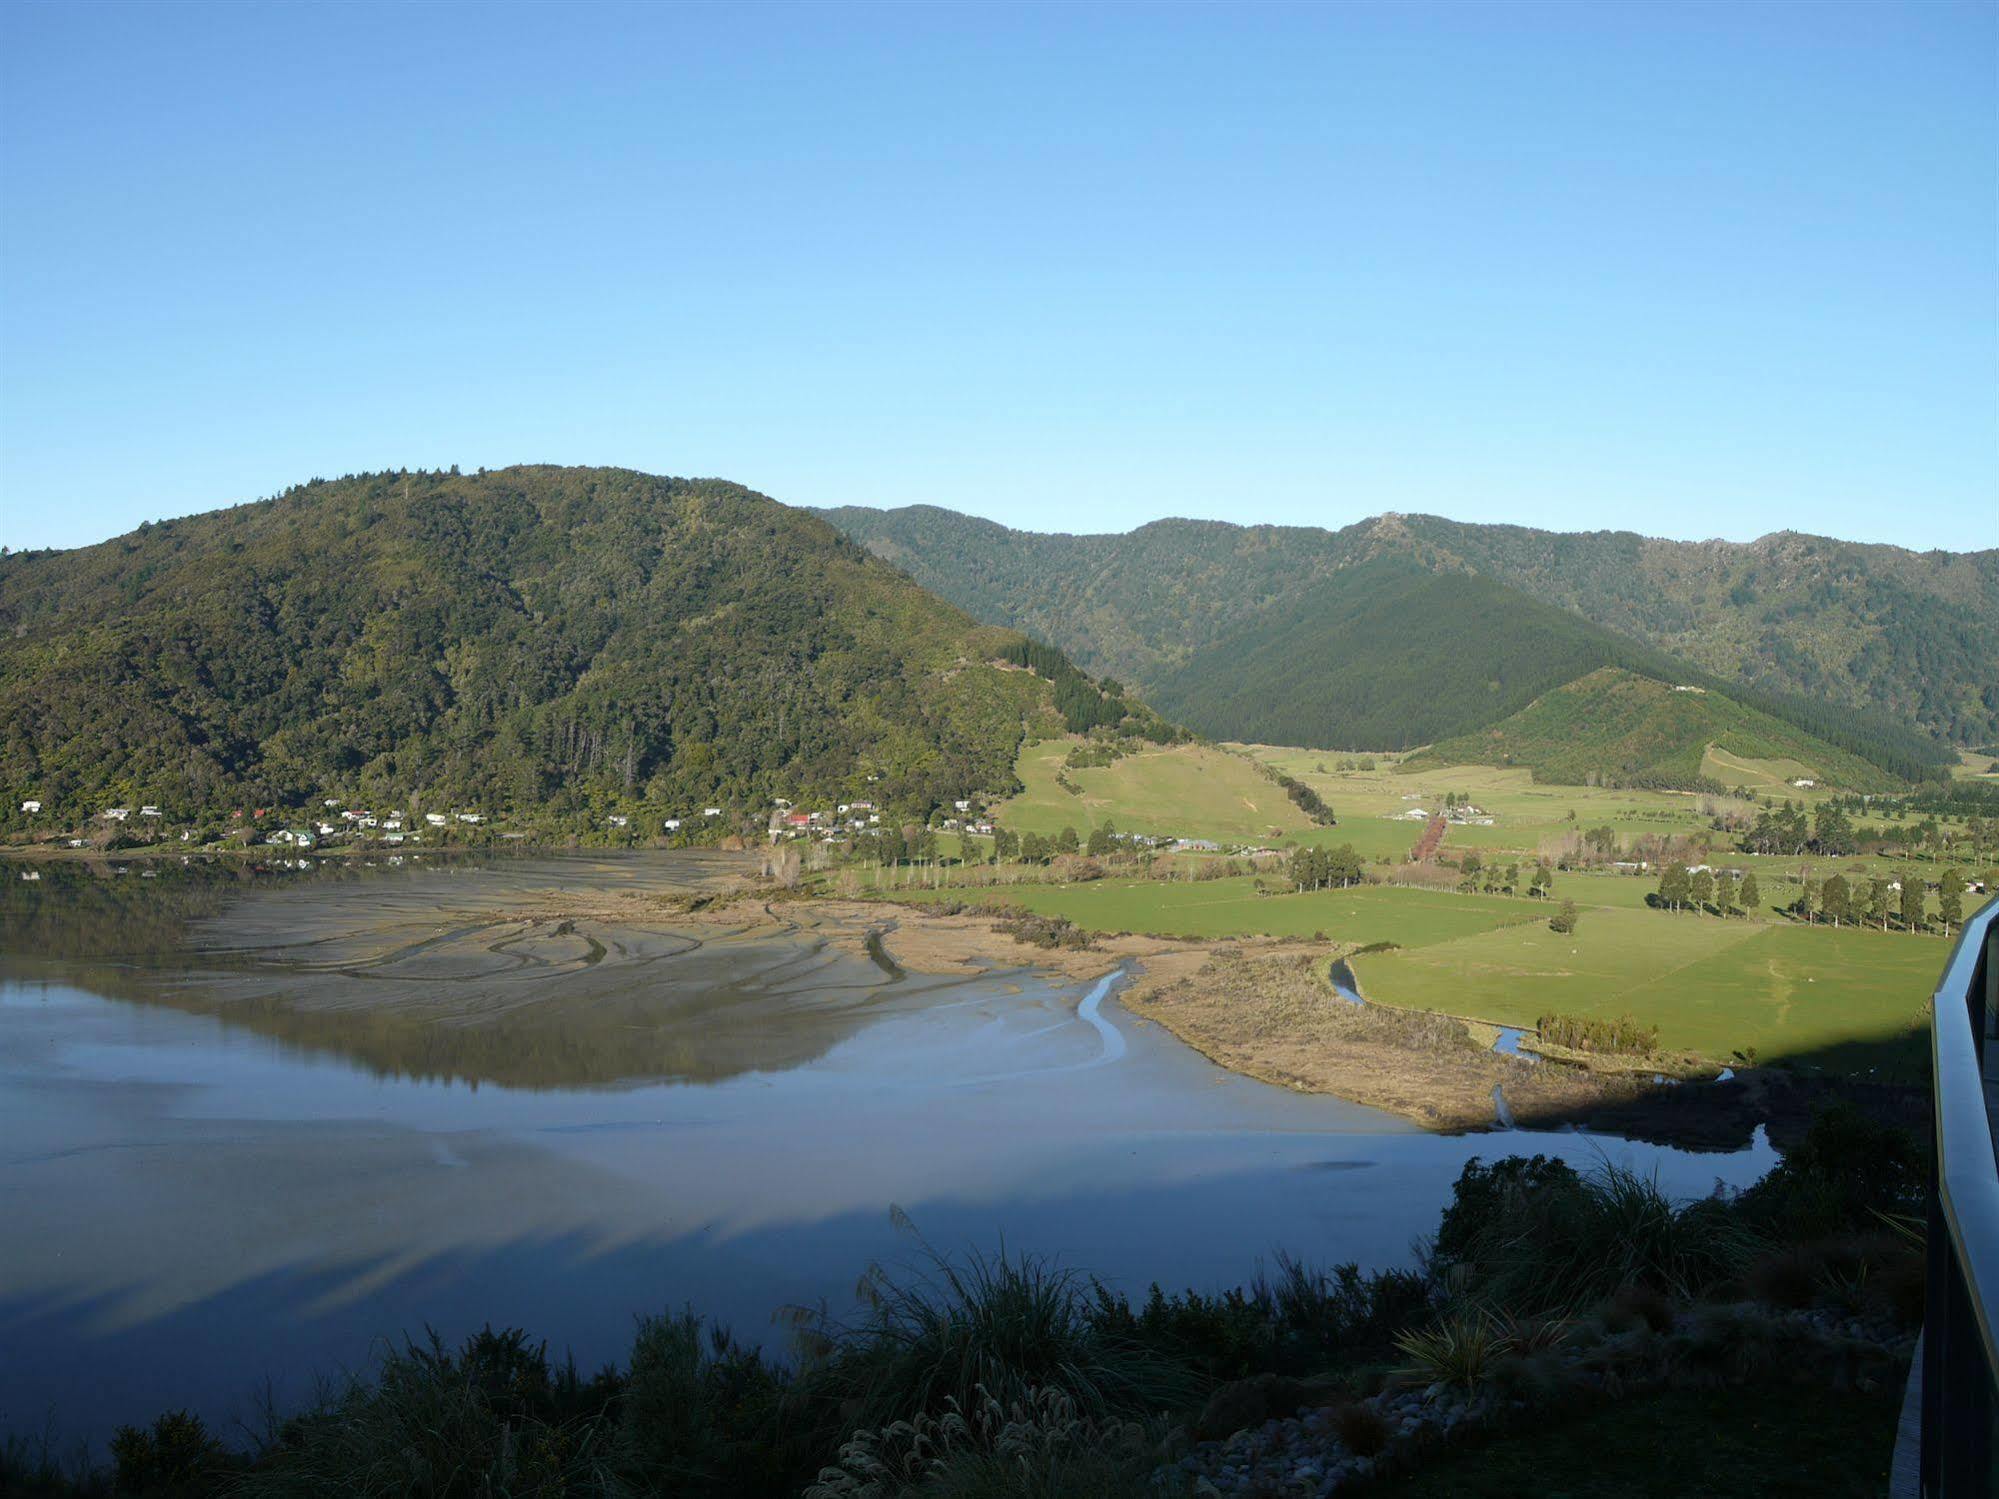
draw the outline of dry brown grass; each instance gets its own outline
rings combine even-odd
[[[1137,989],[1123,998],[1127,1008],[1156,1021],[1223,1066],[1279,1085],[1331,1094],[1398,1113],[1440,1130],[1480,1129],[1496,1122],[1492,1091],[1499,1084],[1517,1117],[1545,1118],[1623,1099],[1642,1085],[1549,1064],[1531,1064],[1493,1054],[1477,1045],[1460,1022],[1445,1017],[1378,1006],[1353,1006],[1334,994],[1314,956],[1244,950],[1239,957],[1213,953],[1194,973]]]

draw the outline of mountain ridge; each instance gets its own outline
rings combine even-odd
[[[932,506],[883,510],[847,506],[821,512],[848,533],[969,613],[1049,638],[1089,670],[1114,673],[1149,693],[1192,655],[1354,562],[1394,553],[1432,569],[1485,575],[1747,691],[1802,697],[1873,712],[1964,745],[1999,737],[1999,551],[1924,552],[1779,530],[1751,542],[1672,542],[1625,530],[1565,533],[1386,511],[1337,530],[1168,518],[1126,532],[1071,535],[1020,531]]]

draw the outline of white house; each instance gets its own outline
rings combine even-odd
[[[607,822],[611,827],[623,828],[629,826],[629,816],[619,814],[612,814],[607,816]]]
[[[970,810],[972,804],[970,800],[966,799],[954,800],[954,810],[961,812],[966,812]]]
[[[158,805],[147,804],[141,807],[140,816],[150,818],[158,818],[161,814]]]
[[[475,812],[457,814],[458,820],[462,823],[477,825],[483,821],[483,814]]]
[[[434,827],[442,827],[447,825],[449,819],[444,814],[432,813],[424,814],[426,823]]]
[[[668,832],[677,831],[682,825],[682,820],[679,818],[669,818],[664,820],[663,825],[664,830]]]
[[[704,817],[709,818],[718,817],[722,815],[722,809],[718,807],[706,807],[703,813]]]
[[[103,820],[122,822],[130,816],[130,808],[113,808],[105,811],[102,815]]]
[[[36,799],[29,799],[21,802],[21,811],[25,813],[39,813],[43,807],[41,801]]]
[[[1816,787],[1816,781],[1812,778],[1798,778],[1793,780],[1790,784],[1794,787],[1802,789],[1811,789]]]

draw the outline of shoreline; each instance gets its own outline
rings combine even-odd
[[[1863,1097],[1871,1112],[1896,1117],[1909,1111],[1908,1090],[1882,1084],[1797,1077],[1777,1069],[1739,1069],[1726,1081],[1706,1077],[1715,1068],[1683,1058],[1613,1059],[1605,1066],[1543,1050],[1537,1063],[1491,1051],[1469,1028],[1492,1022],[1380,1005],[1355,1006],[1337,997],[1325,969],[1341,948],[1284,939],[1176,940],[1129,935],[1093,936],[1089,948],[1044,950],[1013,941],[989,915],[947,914],[890,901],[841,901],[805,898],[797,905],[833,910],[848,922],[887,906],[895,916],[875,925],[897,960],[918,971],[945,972],[965,962],[1016,965],[1086,983],[1124,966],[1129,974],[1117,1001],[1134,1018],[1158,1025],[1215,1066],[1266,1085],[1329,1096],[1388,1112],[1437,1134],[1586,1131],[1698,1151],[1732,1151],[1748,1146],[1760,1126],[1777,1142],[1799,1139],[1819,1107],[1834,1096]],[[1501,1087],[1514,1123],[1503,1123],[1492,1094]],[[1651,1075],[1677,1073],[1675,1083],[1655,1084]]]

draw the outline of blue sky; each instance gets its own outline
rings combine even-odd
[[[1987,4],[1186,6],[231,6],[5,3],[0,20],[0,543],[68,546],[350,470],[555,461],[733,478],[798,505],[939,503],[1034,529],[1116,530],[1169,514],[1335,526],[1381,510],[1739,540],[1785,526],[1926,548],[1999,545],[1999,33]]]

